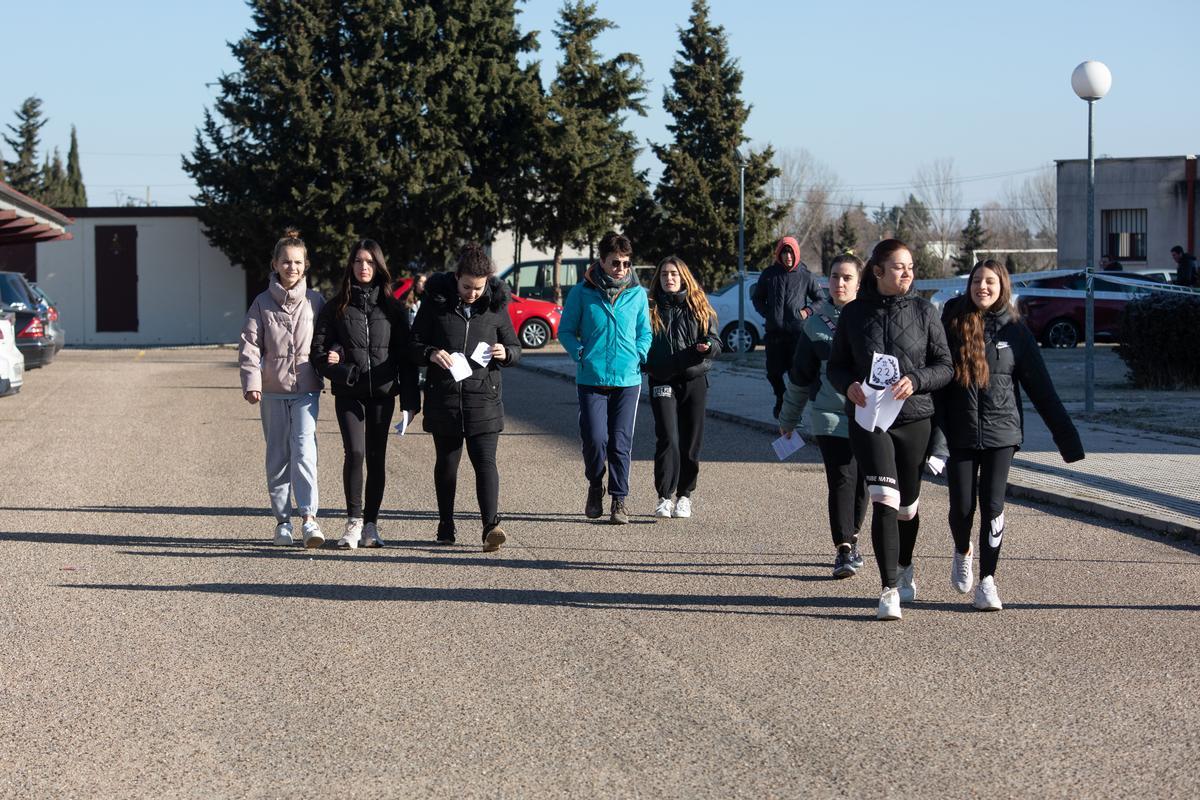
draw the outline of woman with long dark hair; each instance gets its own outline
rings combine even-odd
[[[708,373],[714,356],[720,351],[716,312],[711,307],[704,292],[682,259],[671,255],[660,263],[654,275],[648,300],[650,323],[653,336],[646,362],[656,437],[654,476],[658,499],[656,516],[660,518],[688,518],[692,515],[691,496],[697,483],[708,383]]]
[[[928,449],[934,405],[931,393],[947,385],[954,373],[943,326],[932,304],[912,291],[914,264],[911,249],[901,240],[889,239],[877,244],[865,268],[863,288],[857,299],[842,310],[826,373],[835,390],[846,395],[850,445],[866,482],[872,505],[872,540],[883,587],[877,610],[878,620],[901,619],[901,603],[917,599],[912,556],[919,526],[918,511],[922,465]],[[890,425],[865,427],[854,409],[869,409],[868,401],[881,413],[900,404],[898,412]]]
[[[973,585],[971,537],[976,503],[980,510],[979,548],[980,578],[972,603],[977,610],[999,610],[1003,607],[993,579],[1005,530],[1004,501],[1010,465],[1023,439],[1020,392],[1022,388],[1045,421],[1065,462],[1070,463],[1085,458],[1079,435],[1057,395],[1032,333],[1020,320],[1012,301],[1011,280],[1004,265],[989,259],[976,264],[969,275],[966,296],[955,298],[945,305],[943,320],[954,367],[953,381],[937,395],[938,419],[937,441],[943,434],[949,449],[946,465],[950,505],[949,522],[955,545],[950,584],[960,593],[969,593]]]
[[[415,369],[405,357],[409,328],[403,308],[391,295],[392,281],[381,249],[377,242],[365,238],[352,247],[337,295],[325,306],[317,320],[312,347],[314,365],[330,382],[345,452],[343,470],[347,515],[344,534],[337,543],[340,548],[381,547],[384,543],[378,528],[378,516],[385,488],[386,448],[397,395],[401,397],[401,408],[415,414],[420,405]]]

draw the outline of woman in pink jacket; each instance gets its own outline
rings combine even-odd
[[[303,543],[308,548],[320,547],[325,540],[316,518],[318,506],[316,425],[323,382],[308,360],[315,320],[324,302],[319,292],[308,290],[305,278],[307,263],[306,248],[297,231],[290,230],[275,244],[269,288],[257,296],[245,316],[239,352],[242,391],[249,404],[259,404],[266,446],[266,475],[272,510],[277,522],[274,538],[275,545],[293,545],[293,529],[290,521],[292,496],[302,519]]]

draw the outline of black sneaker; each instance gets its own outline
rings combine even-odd
[[[864,564],[864,560],[859,549],[856,541],[850,545],[849,563],[855,570],[862,569]]]
[[[613,524],[626,524],[629,520],[624,497],[614,497],[611,502],[610,515],[610,522]]]
[[[596,519],[602,516],[603,512],[603,504],[604,487],[603,484],[595,486],[589,486],[587,498],[585,506],[585,514],[588,519]]]
[[[483,545],[483,552],[493,552],[499,549],[502,544],[506,541],[506,536],[498,521],[484,529],[482,537]]]
[[[436,540],[438,544],[450,545],[455,543],[455,539],[456,529],[453,523],[449,523],[439,522]]]
[[[854,576],[858,570],[853,565],[851,561],[851,550],[850,546],[844,545],[839,547],[837,553],[833,567],[832,574],[835,578],[842,579]]]

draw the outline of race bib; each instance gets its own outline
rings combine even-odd
[[[893,356],[874,352],[868,382],[874,388],[880,389],[890,386],[898,381],[901,376],[899,363],[897,358]]]

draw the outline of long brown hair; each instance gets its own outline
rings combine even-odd
[[[997,275],[1000,285],[1000,291],[994,303],[989,306],[989,310],[1001,311],[1007,309],[1015,319],[1017,312],[1012,303],[1012,292],[1010,276],[1003,264],[995,260],[990,259],[977,263],[968,275],[966,295],[961,302],[956,303],[956,309],[948,323],[959,341],[959,348],[954,359],[955,381],[965,388],[987,386],[990,380],[990,371],[986,357],[984,323],[985,311],[979,308],[971,297],[971,287],[977,273],[984,268],[991,270]]]
[[[359,241],[351,248],[339,289],[334,301],[336,308],[336,316],[341,319],[350,300],[351,287],[355,281],[354,276],[354,262],[358,252],[365,250],[371,255],[374,263],[374,272],[371,281],[371,285],[380,287],[380,304],[387,302],[384,296],[390,294],[392,286],[392,280],[380,245],[372,239],[364,239]]]
[[[651,327],[654,332],[662,332],[663,322],[659,314],[656,295],[661,287],[661,272],[666,264],[673,264],[679,271],[683,288],[686,293],[685,301],[691,312],[698,322],[700,330],[707,331],[710,319],[716,315],[703,290],[681,258],[673,255],[662,260],[654,273],[648,298]]]
[[[408,289],[401,298],[402,304],[406,310],[411,310],[421,298],[416,291],[419,282],[423,279],[427,282],[429,277],[433,274],[431,271],[422,271],[414,276],[412,283]]]

